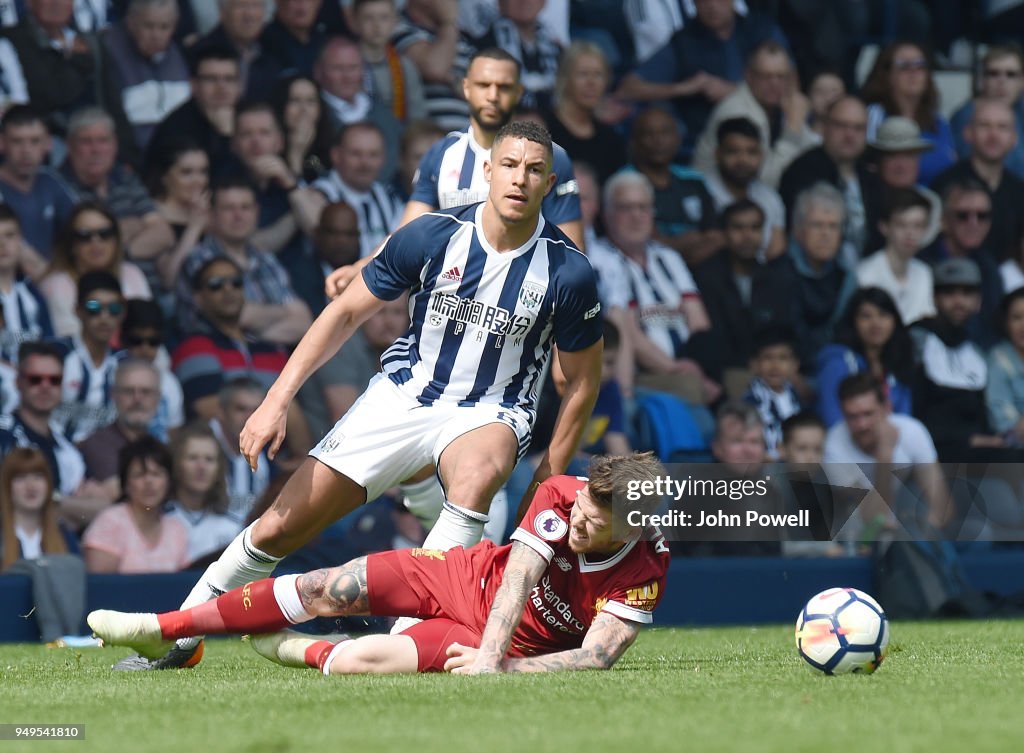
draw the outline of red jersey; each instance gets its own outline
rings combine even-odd
[[[509,656],[522,656],[578,648],[598,612],[606,611],[624,620],[646,624],[652,623],[652,612],[663,595],[670,554],[661,532],[656,528],[647,529],[610,556],[578,555],[568,545],[569,519],[577,492],[585,487],[587,480],[579,477],[559,476],[548,479],[540,486],[522,522],[510,538],[534,549],[550,564],[529,595],[522,620],[512,638]],[[484,587],[484,603],[488,611],[503,574],[511,545],[492,547],[478,545],[467,552],[473,560],[480,554],[490,558],[490,574]]]

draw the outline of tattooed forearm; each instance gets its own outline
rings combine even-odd
[[[513,542],[501,583],[495,595],[481,639],[479,654],[484,661],[491,662],[497,668],[506,652],[513,634],[521,619],[530,590],[535,586],[547,565],[543,557],[521,542]]]
[[[309,613],[321,616],[334,616],[367,614],[369,609],[366,579],[366,558],[359,558],[337,568],[318,570],[301,576],[298,581],[298,590],[304,606]]]
[[[627,623],[607,613],[601,613],[595,619],[585,637],[581,648],[541,656],[511,659],[505,662],[505,671],[516,672],[532,672],[601,669],[609,669],[635,640],[639,628],[633,623]]]

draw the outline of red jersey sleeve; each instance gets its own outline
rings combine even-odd
[[[663,541],[659,543],[666,551],[661,551],[650,542],[643,542],[646,551],[627,567],[622,568],[606,583],[602,596],[598,599],[599,611],[606,611],[624,620],[645,624],[650,624],[653,620],[653,612],[664,594],[669,556]]]
[[[542,556],[549,564],[554,556],[555,548],[567,537],[569,529],[569,515],[575,500],[576,492],[585,486],[587,480],[568,476],[555,476],[544,481],[537,490],[525,515],[519,526],[511,535],[511,540],[525,544]]]

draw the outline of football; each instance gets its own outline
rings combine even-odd
[[[873,673],[885,658],[889,640],[889,624],[882,607],[868,594],[853,588],[831,588],[812,597],[799,614],[796,624],[795,638],[798,652],[810,666],[828,675],[851,673]]]

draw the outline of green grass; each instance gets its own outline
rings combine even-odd
[[[239,641],[214,641],[207,646],[206,658],[196,671],[131,674],[110,673],[109,666],[127,652],[122,649],[70,651],[30,645],[0,645],[0,723],[86,723],[85,742],[1,742],[0,752],[57,750],[81,753],[88,751],[262,752],[359,753],[378,751],[498,753],[648,751],[767,751],[1002,752],[1020,750],[1024,735],[1024,621],[895,624],[889,656],[876,675],[827,678],[814,672],[796,656],[791,627],[653,630],[645,632],[613,672],[467,678],[448,675],[326,678],[312,671],[282,669],[263,660]]]

